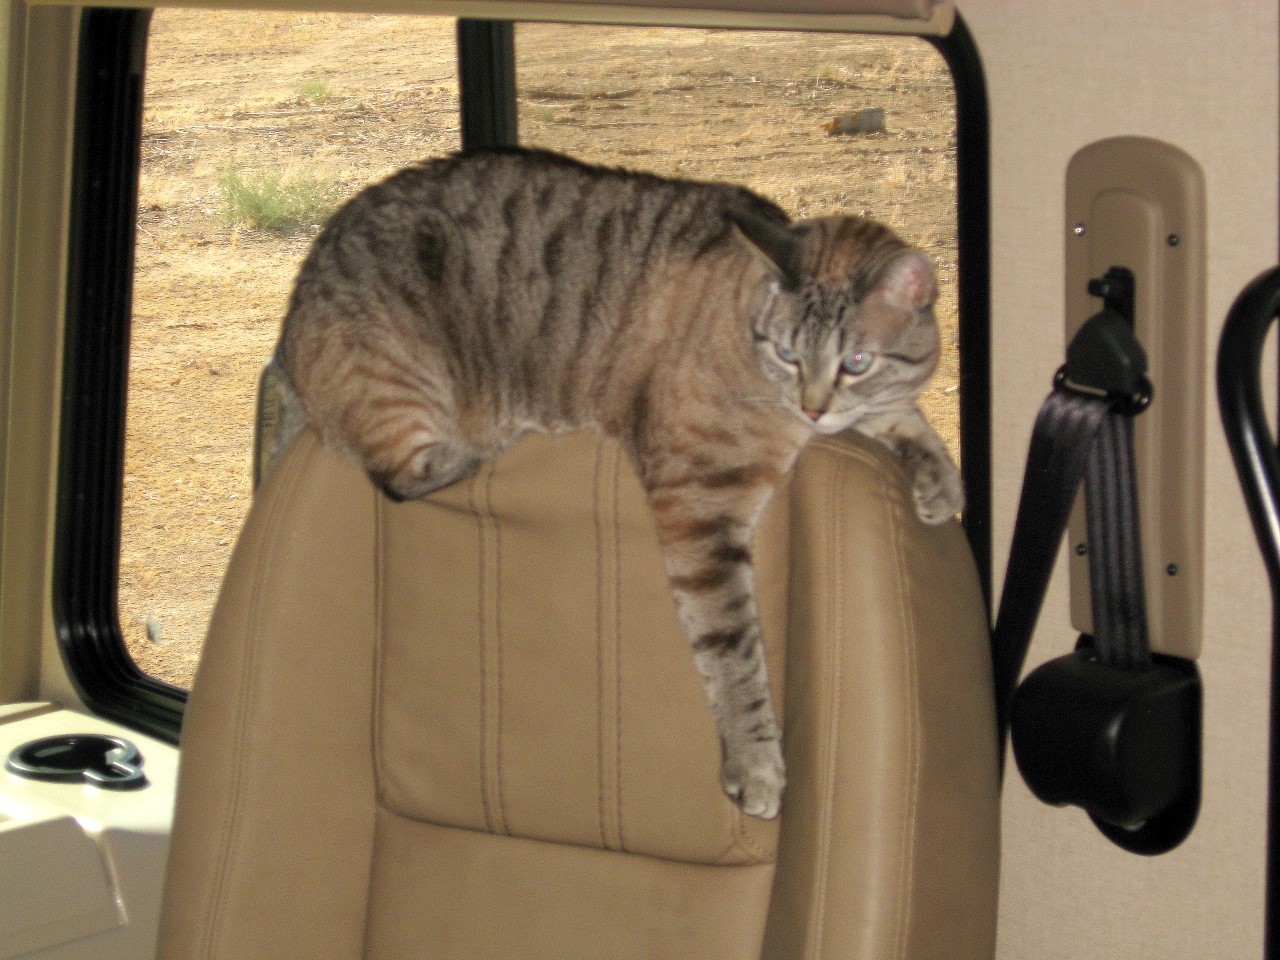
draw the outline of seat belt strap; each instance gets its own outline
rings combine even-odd
[[[1085,479],[1085,488],[1094,649],[1100,663],[1122,669],[1146,670],[1152,663],[1148,632],[1133,451],[1133,422],[1130,416],[1113,412],[1105,415],[1092,447]]]
[[[1068,362],[1042,406],[1034,425],[1005,579],[992,638],[999,754],[1003,771],[1006,738],[1011,732],[1018,769],[1034,794],[1048,804],[1081,806],[1108,838],[1130,852],[1152,855],[1174,849],[1192,829],[1199,809],[1201,754],[1201,684],[1194,663],[1152,654],[1149,646],[1133,445],[1133,418],[1152,398],[1142,353],[1128,326],[1104,313],[1088,322],[1068,348]],[[1093,633],[1081,637],[1075,652],[1045,662],[1019,681],[1072,507],[1084,484]]]
[[[1110,398],[1080,393],[1059,383],[1044,401],[1033,430],[1006,573],[992,639],[998,738],[1002,765],[1013,695],[1024,664],[1075,496],[1084,477],[1094,441],[1114,402]]]

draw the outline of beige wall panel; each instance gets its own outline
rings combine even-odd
[[[68,705],[75,703],[59,661],[49,611],[54,462],[62,311],[65,280],[63,257],[67,241],[66,208],[70,146],[70,107],[74,78],[67,64],[73,56],[79,12],[71,7],[25,11],[10,7],[10,88],[23,90],[22,112],[7,116],[4,138],[5,197],[0,225],[0,257],[12,271],[0,284],[0,335],[5,336],[12,376],[7,387],[4,430],[3,521],[0,560],[0,634],[5,640],[0,656],[0,695],[6,701],[46,695]]]
[[[1188,0],[1173,7],[1150,0],[1074,0],[1068,4],[962,0],[960,8],[977,40],[987,72],[992,114],[996,557],[1006,555],[1026,445],[1035,409],[1061,359],[1063,318],[1064,173],[1072,153],[1089,142],[1120,134],[1140,134],[1173,142],[1197,159],[1206,174],[1208,205],[1208,328],[1203,353],[1210,372],[1222,317],[1241,285],[1276,261],[1280,47],[1276,4],[1250,0]],[[1270,599],[1218,422],[1213,390],[1207,396],[1206,588],[1203,667],[1206,683],[1206,786],[1201,823],[1183,848],[1161,859],[1141,859],[1112,848],[1077,811],[1050,810],[1033,801],[1015,774],[1007,786],[1000,960],[1255,958],[1261,955],[1266,698]],[[45,455],[10,459],[8,509],[25,496],[41,523],[47,519],[48,417],[22,427],[31,437],[7,437],[9,449]],[[1030,662],[1040,662],[1071,648],[1064,577],[1056,578]],[[37,336],[39,388],[15,386],[14,412],[48,401],[57,344]],[[37,196],[20,198],[33,226],[17,232],[29,257],[36,258],[61,228],[61,216],[36,218]],[[25,285],[8,317],[38,330],[59,292]],[[0,605],[3,625],[48,631],[39,611],[11,596]],[[21,587],[46,582],[45,539],[37,535],[38,556],[22,567]],[[29,464],[15,477],[13,461]]]
[[[994,342],[995,556],[1007,555],[1023,460],[1036,407],[1063,355],[1064,169],[1075,150],[1100,138],[1133,133],[1167,140],[1191,154],[1205,169],[1208,203],[1208,327],[1203,350],[1210,377],[1221,322],[1238,289],[1277,258],[1277,77],[1279,69],[1277,5],[1249,0],[1204,0],[1177,4],[1099,0],[1052,4],[972,0],[959,6],[981,50],[989,86],[992,127]],[[1078,960],[1097,957],[1152,958],[1261,957],[1269,594],[1218,421],[1215,392],[1208,390],[1205,621],[1202,667],[1206,686],[1206,784],[1200,824],[1181,850],[1148,860],[1111,848],[1080,812],[1039,806],[1014,772],[1006,786],[1000,960]],[[1068,625],[1065,576],[1056,576],[1029,664],[1068,652],[1075,639]]]

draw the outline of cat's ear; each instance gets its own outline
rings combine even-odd
[[[730,211],[725,214],[748,247],[764,261],[778,277],[784,289],[793,290],[799,287],[802,275],[802,236],[796,231],[783,224],[743,211]]]
[[[927,256],[919,250],[910,249],[897,255],[882,269],[875,288],[881,292],[886,302],[896,308],[913,311],[923,310],[932,305],[937,295],[937,283],[933,267]]]

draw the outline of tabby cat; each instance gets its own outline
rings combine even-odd
[[[940,342],[931,308],[937,288],[929,260],[876,222],[858,217],[828,217],[792,223],[778,207],[743,188],[588,166],[555,153],[514,149],[468,152],[411,166],[351,198],[327,223],[300,269],[274,359],[292,392],[277,454],[306,422],[329,448],[354,456],[388,497],[414,499],[460,479],[527,430],[555,432],[593,427],[623,443],[647,492],[678,614],[704,682],[723,745],[723,787],[747,814],[775,817],[785,781],[779,728],[768,692],[751,561],[752,532],[772,492],[811,436],[853,427],[899,452],[912,476],[918,513],[927,523],[945,522],[962,506],[961,483],[945,448],[914,404],[936,364]]]

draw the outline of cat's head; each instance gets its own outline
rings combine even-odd
[[[854,216],[825,217],[786,225],[747,214],[731,214],[740,241],[766,265],[766,281],[753,318],[751,332],[761,369],[781,388],[784,402],[821,434],[846,429],[864,417],[912,404],[938,364],[939,338],[932,308],[938,285],[929,259],[876,221]]]

